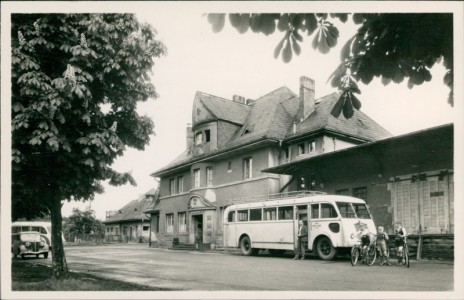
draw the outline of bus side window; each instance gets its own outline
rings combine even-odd
[[[319,219],[319,204],[311,204],[311,219]]]
[[[284,207],[278,207],[278,219],[281,220],[292,220],[293,218],[293,206],[286,206]]]
[[[230,211],[228,214],[228,222],[235,222],[235,211]]]
[[[321,206],[321,218],[334,218],[338,217],[338,215],[335,209],[332,204],[326,203],[322,203]]]
[[[21,226],[21,228],[20,232],[25,232],[30,231],[29,228],[29,226]]]
[[[238,220],[236,221],[242,222],[244,221],[248,221],[248,210],[239,210],[238,212],[237,210],[237,214]]]
[[[250,209],[250,221],[261,221],[262,219],[262,212],[261,208],[257,209]]]
[[[47,234],[47,232],[45,228],[43,227],[39,227],[40,231],[40,233],[45,234]]]
[[[276,214],[276,207],[271,207],[269,208],[264,208],[264,214],[263,219],[266,220],[275,220],[277,219]]]

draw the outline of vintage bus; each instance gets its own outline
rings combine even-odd
[[[295,250],[297,241],[298,220],[303,220],[308,229],[308,237],[307,250],[315,252],[322,260],[330,260],[334,258],[338,251],[350,249],[358,240],[358,232],[364,228],[368,229],[371,233],[376,234],[376,227],[366,204],[362,199],[347,196],[329,195],[319,192],[299,192],[271,195],[264,201],[234,204],[226,208],[224,214],[224,234],[223,238],[225,247],[239,247],[244,255],[256,255],[261,250],[267,249],[273,255],[282,255],[286,250]]]

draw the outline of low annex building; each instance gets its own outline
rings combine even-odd
[[[150,239],[150,216],[144,212],[155,202],[158,197],[158,190],[152,189],[136,199],[131,201],[121,208],[119,210],[106,212],[106,219],[101,223],[104,223],[106,228],[105,231],[105,239],[109,242],[148,242]]]
[[[186,149],[175,160],[151,175],[160,179],[159,198],[146,212],[151,215],[151,230],[155,237],[152,241],[152,246],[170,246],[173,240],[188,244],[198,243],[211,247],[222,246],[222,229],[224,208],[232,204],[264,197],[276,193],[297,190],[317,190],[329,192],[324,186],[316,185],[316,173],[311,172],[297,175],[290,172],[264,172],[263,170],[301,161],[336,151],[392,137],[391,134],[361,111],[356,111],[350,120],[343,117],[335,118],[329,113],[341,95],[337,92],[315,100],[315,83],[311,78],[301,77],[299,95],[284,86],[257,99],[249,99],[235,95],[232,101],[200,92],[196,93],[192,110],[192,125],[187,127],[186,135],[187,143]]]

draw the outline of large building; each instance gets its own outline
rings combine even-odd
[[[342,117],[334,118],[330,113],[341,94],[334,93],[315,100],[315,81],[303,76],[300,80],[299,96],[286,87],[282,87],[257,99],[249,99],[234,95],[232,101],[199,92],[195,96],[192,112],[192,126],[187,128],[187,146],[185,151],[175,160],[163,168],[154,172],[152,176],[160,178],[159,200],[146,211],[151,215],[151,228],[155,236],[152,245],[168,246],[175,239],[182,243],[192,244],[198,242],[212,247],[222,244],[222,224],[224,208],[231,204],[266,197],[270,194],[294,190],[327,190],[318,180],[319,172],[308,172],[296,174],[289,172],[262,172],[264,170],[305,160],[332,152],[392,137],[390,133],[359,110],[349,119]],[[363,198],[363,189],[354,195]]]

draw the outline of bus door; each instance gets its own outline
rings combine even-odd
[[[294,228],[294,247],[296,250],[298,238],[299,222],[301,220],[303,221],[304,225],[306,225],[308,230],[308,234],[309,234],[308,223],[308,209],[307,205],[300,205],[295,207],[294,214],[293,222]]]
[[[307,229],[308,235],[308,242],[309,240],[309,236],[310,234],[308,220],[308,205],[300,205],[296,207],[297,216],[296,214],[296,216],[298,221],[301,220],[302,220]],[[297,223],[297,227],[298,226],[298,222],[295,223]],[[298,227],[297,228],[298,231]]]
[[[311,251],[312,247],[314,238],[317,237],[320,231],[321,227],[319,213],[320,209],[319,208],[319,203],[315,203],[310,205],[310,212],[309,216],[310,216],[308,224],[308,236],[309,234],[308,243],[308,247]]]

